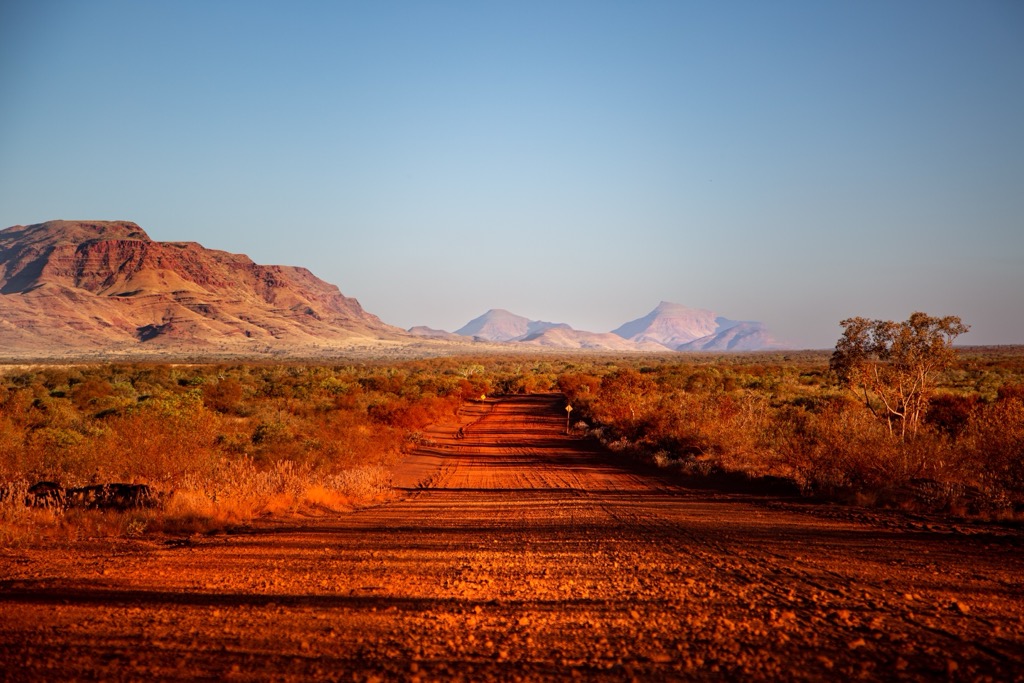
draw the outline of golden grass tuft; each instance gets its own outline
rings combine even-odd
[[[309,487],[305,493],[304,498],[305,503],[315,508],[336,512],[348,510],[353,507],[353,498],[341,492],[319,484],[316,484]]]
[[[325,476],[308,467],[285,461],[268,470],[260,469],[250,460],[224,461],[211,477],[189,479],[184,486],[168,495],[152,527],[169,534],[206,533],[245,523],[262,516],[278,516],[319,511],[339,512],[385,500],[390,494],[390,472],[384,467],[365,467]]]

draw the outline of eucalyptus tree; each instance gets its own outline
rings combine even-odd
[[[956,316],[934,317],[916,311],[905,322],[870,320],[860,317],[845,319],[840,324],[844,329],[831,358],[830,367],[841,383],[858,394],[873,413],[885,416],[891,434],[898,434],[901,440],[916,434],[934,388],[937,375],[955,361],[956,353],[952,346],[954,339],[970,329]]]

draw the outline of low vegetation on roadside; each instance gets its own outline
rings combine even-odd
[[[41,481],[58,483],[62,489],[114,482],[142,482],[161,494],[159,511],[134,510],[114,525],[114,532],[140,531],[142,527],[185,530],[243,521],[261,514],[320,506],[336,509],[380,499],[389,491],[389,469],[424,425],[453,419],[462,400],[490,389],[469,374],[441,371],[411,363],[400,366],[343,367],[264,365],[110,365],[9,369],[0,380],[0,533],[14,538],[25,528],[50,519],[52,530],[59,529],[69,516],[45,499],[39,509],[24,509],[30,486]]]
[[[1024,348],[953,350],[944,342],[941,362],[929,367],[919,394],[893,395],[884,378],[897,378],[900,367],[893,341],[899,330],[852,318],[835,352],[703,354],[464,357],[362,365],[174,365],[144,364],[8,367],[0,375],[0,544],[29,538],[200,531],[279,512],[345,508],[387,497],[390,473],[403,451],[423,441],[420,433],[428,424],[454,422],[461,403],[481,395],[562,391],[573,406],[571,425],[576,434],[600,439],[611,451],[705,481],[782,482],[806,494],[833,499],[988,517],[1018,517],[1024,509]],[[146,484],[160,498],[158,507],[105,512],[25,506],[30,485],[43,480],[69,489],[111,482]]]
[[[1010,517],[1024,514],[1024,349],[955,350],[949,344],[964,329],[958,319],[935,319],[917,313],[904,323],[851,319],[843,322],[846,332],[833,353],[720,357],[713,363],[694,361],[583,368],[560,375],[558,385],[568,396],[582,424],[611,448],[690,476],[782,480],[809,494],[826,498],[986,517]]]

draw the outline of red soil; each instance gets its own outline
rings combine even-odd
[[[530,396],[476,404],[465,413],[466,439],[453,438],[458,425],[439,426],[396,478],[400,500],[347,514],[260,522],[237,533],[184,540],[107,541],[56,549],[16,549],[0,552],[0,670],[10,680],[184,678],[239,680],[491,680],[589,678],[615,680],[724,679],[845,680],[865,676],[871,679],[1024,680],[1024,555],[1021,532],[994,525],[957,525],[765,498],[718,494],[684,488],[626,466],[588,442],[564,435],[564,405],[558,396]]]

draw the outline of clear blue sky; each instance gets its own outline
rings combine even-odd
[[[768,323],[777,335],[809,348],[833,346],[845,316],[904,319],[913,311],[958,315],[974,327],[966,343],[1024,343],[1024,3],[1016,1],[586,2],[333,2],[4,0],[0,5],[0,227],[59,219],[133,219],[159,240],[192,240],[268,263],[305,265],[391,324],[456,328],[491,307],[605,332],[666,300]]]

